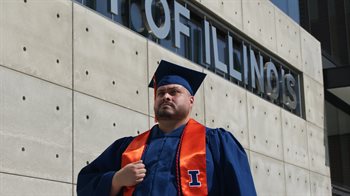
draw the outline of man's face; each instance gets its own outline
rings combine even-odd
[[[158,88],[156,92],[155,102],[154,107],[155,114],[158,120],[182,120],[189,116],[194,101],[194,97],[189,93],[187,89],[180,85],[176,84],[168,84],[170,85],[165,85]]]

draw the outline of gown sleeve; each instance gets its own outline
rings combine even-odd
[[[218,195],[256,196],[256,192],[253,180],[250,169],[249,163],[244,149],[235,137],[231,133],[221,128],[219,129],[211,129],[208,134],[208,140],[209,148],[213,157],[214,162],[215,174],[216,172],[215,179],[215,188]]]
[[[77,187],[77,196],[109,196],[110,194],[111,184],[114,173],[120,169],[121,165],[121,156],[131,141],[132,141],[133,137],[126,137],[117,140],[106,149],[101,155],[88,165],[83,168],[78,174]]]

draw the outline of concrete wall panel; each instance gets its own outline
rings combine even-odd
[[[107,148],[111,144],[116,140],[122,137],[129,136],[135,136],[140,133],[149,129],[149,120],[148,116],[130,110],[92,97],[79,93],[74,93],[74,169],[74,176],[76,176],[82,167],[93,160]]]
[[[309,168],[308,147],[306,121],[282,109],[282,124],[283,136],[284,158],[285,162],[287,162],[298,166],[307,169]]]
[[[250,165],[255,185],[256,190],[258,195],[285,195],[285,183],[284,174],[285,176],[283,162],[279,161],[251,151],[250,154]]]
[[[4,61],[3,57],[4,58],[3,56],[4,52],[3,47],[4,49],[4,28],[5,30],[4,21],[4,8],[3,4],[4,4],[3,0],[0,0],[0,65],[3,65],[3,59]]]
[[[71,88],[72,84],[72,1],[66,0],[57,0],[43,1],[37,0],[25,1],[17,0],[15,1],[3,1],[3,13],[2,11],[3,28],[1,28],[1,34],[3,34],[3,61],[3,65],[29,74]]]
[[[146,84],[151,80],[156,69],[158,65],[161,60],[166,60],[170,62],[177,63],[180,65],[196,70],[203,73],[203,68],[193,63],[186,59],[181,57],[174,53],[167,50],[162,47],[151,41],[148,41],[148,62],[149,68],[148,77],[148,81]],[[191,114],[192,117],[199,122],[204,123],[204,106],[203,89],[203,85],[201,85],[196,94],[195,97],[194,107]],[[150,115],[154,117],[154,112],[153,108],[154,104],[154,90],[149,88],[149,95]]]
[[[306,120],[313,123],[319,127],[324,127],[324,90],[322,85],[304,74],[304,86],[305,106]]]
[[[277,52],[276,43],[276,34],[275,15],[274,10],[275,8],[271,2],[267,0],[255,0],[253,1],[242,1],[243,13],[243,31],[257,42],[268,49],[273,52]]]
[[[147,114],[148,110],[147,99],[148,94],[147,83],[147,54],[146,39],[129,30],[122,26],[108,20],[90,10],[87,9],[78,4],[74,3],[74,84],[74,89],[132,109]]]
[[[276,25],[276,29],[277,49],[278,55],[288,62],[297,69],[301,71],[303,70],[302,68],[301,59],[300,36],[300,26],[296,23],[288,16],[280,10],[279,9],[275,9]]]
[[[2,85],[1,92],[2,98],[0,103],[1,123],[0,133],[1,137],[0,147],[1,151],[0,162],[0,171],[20,174],[63,181],[67,182],[71,182],[71,174],[72,170],[71,157],[72,115],[72,95],[71,90],[57,86],[0,66],[0,77]]]
[[[248,135],[246,95],[246,91],[240,87],[224,79],[209,71],[204,70],[207,76],[204,82],[205,102],[205,113],[206,125],[210,127],[222,127],[229,131],[231,131],[244,147],[248,149],[249,143]]]
[[[251,165],[251,161],[249,160],[251,160],[250,155],[251,157],[251,151],[248,149],[244,148],[245,151],[248,159],[249,165]]]
[[[250,146],[250,150],[257,152],[267,155],[280,160],[283,160],[282,132],[281,123],[281,109],[278,107],[250,93],[247,93],[247,105],[249,134]]]
[[[154,117],[149,116],[149,130],[151,128],[156,124],[155,119]]]
[[[302,168],[296,167],[296,166],[285,163],[285,169],[286,189],[286,195],[292,196],[301,195],[306,196],[310,196],[310,182],[309,171]]]
[[[209,9],[223,19],[238,29],[242,30],[242,0],[233,0],[235,1],[229,0],[195,0],[199,2],[204,6]]]
[[[316,172],[317,172],[326,176],[330,176],[330,171],[328,166],[326,166],[326,151],[324,135],[324,131],[323,129],[316,126],[311,123],[307,123],[308,140],[309,150],[310,170]]]
[[[19,195],[34,196],[68,196],[72,195],[72,185],[64,183],[44,180],[27,177],[12,175],[0,173],[0,195],[5,196],[15,196]]]
[[[322,84],[323,84],[322,60],[322,59],[320,42],[310,35],[307,31],[300,27],[301,37],[301,46],[302,60],[303,72],[318,82]]]
[[[318,174],[319,173],[310,172],[311,193],[311,196],[327,196],[332,195],[331,190],[331,182],[329,177]]]
[[[77,192],[76,189],[77,191],[77,186],[75,184],[73,187],[73,196],[77,196]]]

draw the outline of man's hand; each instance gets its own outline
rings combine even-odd
[[[113,181],[116,181],[116,183],[122,186],[133,186],[139,183],[144,179],[146,172],[145,166],[142,162],[142,160],[139,160],[139,161],[131,163],[127,165],[121,169],[117,172],[116,173],[113,178]]]
[[[143,181],[144,177],[145,177],[146,173],[145,165],[142,162],[142,160],[139,160],[139,161],[131,163],[122,168],[114,174],[112,181],[112,184],[111,195],[115,195],[119,193],[120,189],[124,186],[133,186]]]

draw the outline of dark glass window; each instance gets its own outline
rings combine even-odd
[[[191,37],[189,46],[191,47],[189,52],[191,53],[190,57],[189,59],[198,64],[204,64],[203,61],[203,57],[202,53],[203,49],[202,44],[202,27],[200,26],[201,25],[194,22],[196,21],[191,21],[187,24],[190,28],[190,37]]]
[[[174,34],[174,31],[170,31],[168,36],[164,39],[156,39],[158,43],[169,50],[170,50],[176,53],[177,51],[176,47],[174,47],[174,44],[172,38],[174,37],[173,32]],[[180,45],[182,47],[184,47],[183,42],[181,42]]]
[[[222,35],[219,35],[218,33],[217,37],[218,51],[218,55],[219,61],[227,65],[228,65],[228,58],[227,54],[228,54],[227,52],[228,48],[226,40],[226,37]]]
[[[288,14],[293,20],[299,24],[300,23],[300,19],[299,4],[299,0],[288,0]]]
[[[103,6],[109,9],[106,10],[108,11],[104,11],[105,13],[107,12],[106,16],[119,23],[123,25],[128,27],[132,25],[130,25],[131,18],[129,18],[129,12],[133,12],[134,22],[136,28],[140,27],[141,28],[139,24],[141,23],[142,25],[142,20],[140,10],[140,4],[136,3],[133,1],[127,1],[121,0],[117,1],[118,5],[118,14],[112,14],[111,11],[111,4],[110,6],[111,0],[108,0],[109,4]]]
[[[293,20],[299,24],[300,22],[299,5],[299,0],[271,0],[271,2],[277,6],[280,9],[293,19]]]
[[[321,42],[322,52],[323,56],[327,58],[327,60],[331,62],[337,66],[349,66],[350,64],[350,0],[308,0],[300,2],[301,14],[302,21],[301,22],[302,26],[307,30]]]
[[[348,49],[348,43],[347,39],[349,38],[349,34],[347,31],[345,17],[345,10],[344,1],[340,0],[335,0],[337,1],[329,1],[328,5],[329,7],[329,21],[331,32],[330,31],[331,39],[331,53],[333,58],[338,62],[343,65],[348,63],[349,50]]]
[[[347,65],[350,66],[350,2],[349,0],[345,0],[344,2],[345,16],[346,33],[347,37],[347,47],[348,51],[347,58],[348,56],[347,61]]]
[[[281,10],[287,14],[288,14],[288,0],[272,0],[270,1],[274,4]]]
[[[332,183],[339,186],[350,189],[350,136],[350,132],[349,128],[350,124],[350,115],[344,112],[339,108],[335,106],[328,102],[327,101],[325,107],[328,137],[329,152],[330,160],[331,177]]]
[[[326,51],[329,54],[331,54],[330,33],[329,29],[330,30],[328,18],[329,18],[328,13],[328,9],[327,0],[309,0],[308,2],[310,27],[311,32],[322,44],[322,49]]]
[[[234,69],[242,73],[243,73],[243,60],[241,49],[243,44],[241,40],[238,40],[234,35],[233,40],[233,46],[234,50],[233,59]],[[239,81],[237,81],[232,77],[229,79],[232,80],[239,84]]]
[[[109,2],[108,0],[95,0],[95,7],[96,6],[95,10],[100,13],[109,18],[113,17],[111,16],[112,14],[107,10],[111,10],[109,8]],[[98,3],[96,3],[96,1],[98,1]]]

